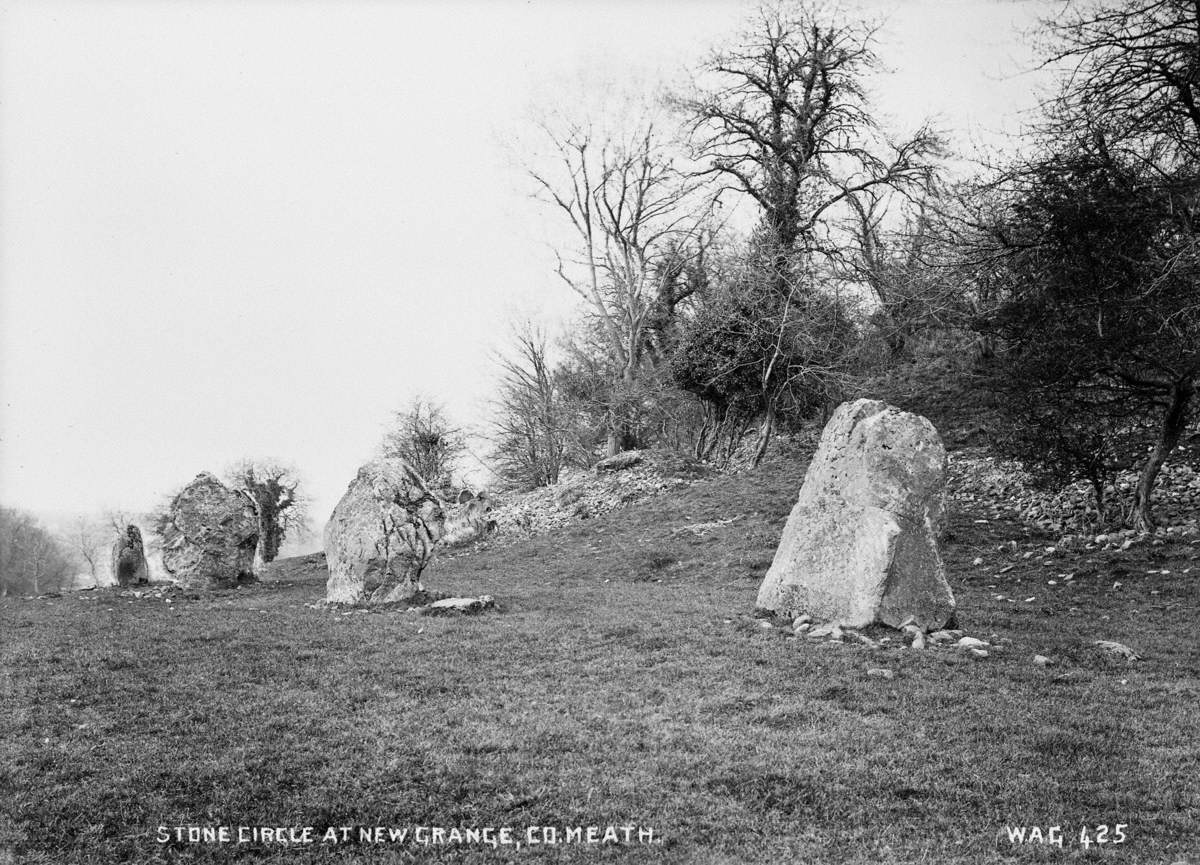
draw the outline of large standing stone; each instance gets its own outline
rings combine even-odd
[[[163,541],[162,557],[165,570],[180,584],[194,588],[228,588],[256,578],[255,557],[259,534],[259,522],[253,501],[245,494],[228,488],[209,472],[200,474],[174,498],[158,529]]]
[[[139,527],[129,524],[118,536],[112,548],[112,574],[118,585],[122,587],[149,583],[149,569],[145,556],[142,536]]]
[[[385,603],[405,600],[422,590],[421,574],[441,546],[468,542],[495,527],[489,516],[493,504],[486,494],[463,493],[456,506],[448,505],[432,492],[413,468],[402,459],[384,458],[362,466],[326,525],[324,538],[328,575],[326,600],[332,603],[357,604]]]
[[[927,419],[872,400],[862,399],[840,405],[826,426],[770,568],[759,590],[758,607],[792,615],[807,613],[818,619],[858,628],[879,621],[897,628],[911,619],[925,631],[942,627],[951,619],[955,606],[938,547],[945,514],[946,453],[936,430]]]
[[[441,502],[428,488],[422,478],[404,460],[384,458],[362,466],[327,523],[324,538],[329,577],[327,583],[327,601],[346,604],[377,603],[403,600],[420,591],[420,573],[432,559],[444,526],[444,510]]]

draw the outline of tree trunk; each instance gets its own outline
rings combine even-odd
[[[261,527],[261,533],[259,544],[259,551],[264,564],[271,563],[277,558],[281,544],[281,533],[278,523],[279,516],[277,514],[273,522],[264,522]]]
[[[617,455],[620,451],[620,436],[617,431],[610,426],[605,447],[605,457],[611,457]]]
[[[1131,527],[1143,532],[1153,532],[1155,527],[1152,512],[1152,494],[1157,477],[1162,466],[1177,444],[1187,424],[1189,403],[1194,393],[1194,383],[1190,378],[1175,384],[1171,394],[1171,400],[1164,418],[1159,438],[1144,466],[1136,487],[1130,514]]]
[[[776,422],[776,413],[774,403],[769,403],[760,430],[759,436],[751,466],[757,468],[765,456],[775,430]]]

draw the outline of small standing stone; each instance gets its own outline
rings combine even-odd
[[[114,543],[112,551],[112,574],[118,585],[122,587],[149,583],[149,574],[148,565],[145,557],[143,539],[139,528],[131,524],[120,534]]]

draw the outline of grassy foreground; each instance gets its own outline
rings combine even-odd
[[[481,549],[436,564],[425,581],[433,590],[495,595],[501,612],[477,617],[434,618],[403,612],[348,613],[311,607],[324,593],[320,557],[277,562],[262,585],[229,593],[136,598],[113,589],[0,605],[0,864],[83,862],[923,862],[1197,862],[1200,850],[1200,647],[1196,638],[1200,545],[1177,542],[1110,552],[1041,555],[1046,540],[971,512],[954,512],[945,550],[964,629],[1002,647],[984,660],[947,649],[919,651],[798,640],[753,618],[753,601],[802,476],[798,464],[775,464],[748,475],[715,479],[522,544]],[[299,827],[292,842],[237,842],[238,827]],[[1091,645],[1098,638],[1128,643],[1143,659],[1114,661]],[[223,827],[232,840],[189,842],[186,827]],[[1026,842],[1011,841],[1007,827],[1027,827]],[[733,518],[729,524],[693,531],[684,526]],[[464,833],[489,828],[495,847]],[[1060,826],[1062,847],[1038,841]],[[359,828],[386,827],[384,836],[362,839]],[[869,667],[892,670],[893,679],[866,675]],[[1053,659],[1045,669],[1031,663],[1035,652]],[[387,828],[410,834],[387,841]]]

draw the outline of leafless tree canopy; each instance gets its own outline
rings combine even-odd
[[[938,151],[938,139],[927,126],[905,140],[892,141],[882,131],[863,88],[863,80],[878,64],[871,46],[876,29],[866,23],[838,21],[804,5],[784,4],[761,8],[737,46],[715,52],[704,68],[697,95],[678,99],[677,104],[693,118],[696,152],[708,175],[724,178],[727,186],[747,195],[761,208],[763,227],[778,256],[786,257],[801,247],[813,250],[821,245],[820,230],[827,213],[852,197],[874,190],[919,188],[927,177],[930,158]]]
[[[602,132],[587,121],[564,121],[541,125],[551,152],[547,167],[531,166],[528,171],[540,198],[564,218],[575,236],[574,249],[556,252],[558,277],[582,299],[604,337],[616,381],[624,391],[634,390],[647,364],[661,357],[660,338],[674,309],[693,289],[693,284],[677,277],[704,252],[709,202],[702,193],[702,180],[678,169],[679,152],[653,121],[646,121],[625,132]],[[631,445],[626,406],[614,403],[610,410],[608,452],[613,453]]]
[[[439,488],[450,488],[452,481],[452,475],[464,451],[463,432],[449,422],[441,405],[423,396],[416,396],[406,409],[395,413],[391,427],[385,434],[381,450],[385,457],[396,457],[406,460],[429,485]]]

